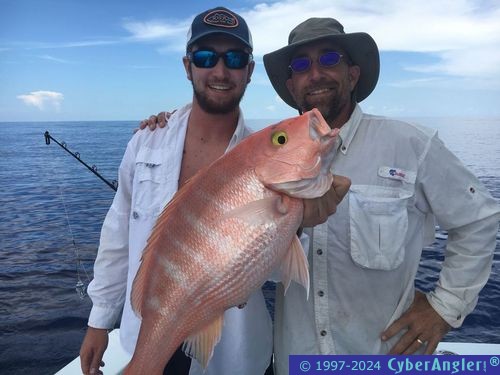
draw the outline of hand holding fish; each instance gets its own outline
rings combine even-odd
[[[349,190],[352,181],[346,177],[338,175],[334,175],[332,185],[326,194],[318,198],[304,200],[304,215],[301,227],[312,227],[326,221],[328,217],[336,212],[337,205],[340,203]]]
[[[403,315],[389,326],[389,328],[382,333],[382,340],[386,341],[402,330],[407,330],[396,344],[390,350],[388,354],[401,354],[406,355],[413,354],[425,344],[425,350],[423,354],[428,355],[433,354],[438,344],[444,336],[451,328],[449,324],[435,311],[429,303],[426,296],[421,292],[417,291],[413,303]]]

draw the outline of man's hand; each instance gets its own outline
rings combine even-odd
[[[106,329],[97,329],[92,327],[88,327],[87,331],[80,350],[80,357],[82,373],[85,375],[93,375],[104,374],[100,370],[100,366],[104,366],[102,359],[103,355],[108,345],[108,333]]]
[[[429,303],[425,295],[421,292],[417,291],[413,302],[409,308],[402,316],[389,326],[387,330],[382,333],[382,340],[386,341],[402,330],[406,330],[406,332],[394,346],[390,350],[388,354],[401,354],[406,355],[413,354],[424,345],[426,350],[423,354],[429,355],[433,354],[438,344],[451,327],[432,307]]]
[[[349,190],[351,183],[350,179],[344,176],[334,175],[333,178],[332,185],[328,192],[321,197],[312,199],[304,199],[304,215],[301,227],[311,227],[325,222],[331,214],[335,213],[337,206],[342,200]]]
[[[171,112],[161,112],[156,115],[152,115],[147,119],[142,120],[139,125],[139,128],[135,129],[134,133],[139,130],[145,129],[147,126],[152,131],[154,131],[157,127],[161,128],[165,127],[168,123],[169,118],[177,111],[175,110]]]

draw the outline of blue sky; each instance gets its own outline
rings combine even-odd
[[[192,92],[181,63],[189,24],[197,13],[218,5],[227,6],[245,17],[253,34],[256,69],[242,103],[246,119],[278,119],[296,114],[277,97],[268,80],[262,62],[262,55],[285,45],[290,30],[305,19],[316,16],[329,16],[339,19],[347,32],[366,31],[375,39],[381,51],[381,73],[378,85],[370,97],[361,103],[365,112],[398,117],[433,116],[486,117],[500,116],[500,2],[496,0],[372,0],[337,1],[333,0],[232,1],[102,0],[0,0],[0,121],[138,120],[161,110],[177,108],[192,99]]]

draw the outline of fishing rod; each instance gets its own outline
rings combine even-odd
[[[77,282],[75,286],[76,291],[80,299],[83,300],[87,295],[87,291],[86,291],[88,283],[90,283],[90,278],[80,256],[80,252],[76,243],[75,239],[69,218],[68,212],[64,198],[63,193],[61,188],[59,188],[60,199],[61,199],[64,209],[67,222],[72,239],[72,243],[75,250],[76,260],[77,260],[76,264]],[[94,165],[90,166],[82,160],[79,153],[69,150],[65,142],[60,142],[50,135],[50,134],[47,130],[44,134],[46,144],[50,146],[50,141],[52,140],[71,155],[116,192],[119,183],[114,179],[111,183],[99,173],[97,171],[97,167]],[[81,268],[84,272],[87,280],[87,285],[86,285],[82,279]]]
[[[50,135],[47,130],[44,134],[46,144],[50,146],[50,140],[52,140],[71,155],[82,164],[99,178],[105,183],[112,189],[116,192],[119,183],[115,180],[111,182],[109,181],[97,172],[97,167],[94,165],[90,166],[82,160],[81,160],[79,152],[73,152],[68,149],[65,142],[60,142]]]

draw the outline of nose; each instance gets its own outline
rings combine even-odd
[[[227,75],[227,69],[228,69],[225,65],[224,59],[221,57],[220,57],[216,64],[212,69],[212,74],[213,74],[219,77],[223,77]]]
[[[310,79],[314,81],[319,80],[323,77],[323,67],[321,67],[317,61],[313,60],[311,64],[311,66],[308,72]]]

